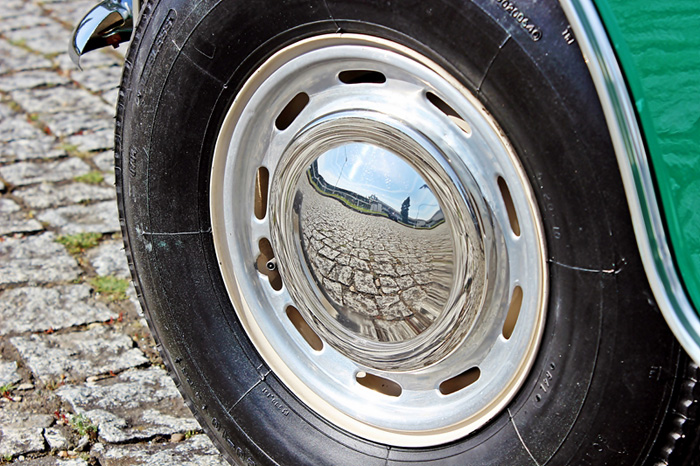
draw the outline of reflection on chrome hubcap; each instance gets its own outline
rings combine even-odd
[[[412,370],[431,365],[451,353],[472,329],[478,313],[484,307],[487,275],[500,287],[504,274],[486,270],[489,264],[484,251],[492,249],[493,236],[501,234],[481,218],[482,212],[488,215],[488,207],[464,196],[456,187],[444,153],[409,127],[395,121],[385,122],[385,115],[366,113],[329,115],[299,133],[282,156],[271,186],[270,209],[273,218],[272,237],[284,282],[298,308],[322,339],[349,358],[366,366],[386,370]],[[473,216],[464,217],[463,212],[473,212]]]
[[[303,40],[278,52],[258,69],[239,92],[223,124],[214,156],[210,197],[213,235],[221,272],[238,319],[263,359],[289,390],[328,421],[356,435],[393,446],[426,447],[456,440],[484,425],[507,405],[524,381],[535,358],[544,323],[547,280],[542,229],[531,188],[508,141],[478,100],[435,63],[405,47],[375,37],[335,34]]]
[[[301,251],[318,287],[335,312],[330,316],[351,332],[370,340],[385,342],[399,342],[410,339],[424,332],[443,312],[453,285],[454,250],[444,215],[436,198],[423,178],[397,155],[373,145],[352,143],[331,149],[315,160],[297,185],[297,200],[301,237]],[[425,244],[430,244],[431,248],[425,252]]]

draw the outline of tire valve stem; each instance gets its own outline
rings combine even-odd
[[[266,267],[268,271],[275,271],[277,268],[277,262],[276,258],[273,258],[266,263]]]

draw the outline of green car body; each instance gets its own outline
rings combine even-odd
[[[643,131],[675,260],[686,289],[696,309],[700,309],[700,183],[700,55],[698,48],[700,41],[700,3],[694,0],[682,0],[670,2],[640,1],[632,3],[622,0],[596,0],[597,6],[623,69]]]
[[[700,223],[694,209],[700,186],[700,163],[698,151],[700,144],[700,106],[696,97],[700,81],[700,57],[696,49],[700,20],[700,8],[696,1],[684,1],[660,4],[647,0],[631,4],[622,0],[559,0],[570,23],[595,83],[614,147],[644,268],[658,305],[670,328],[683,347],[695,361],[700,361],[700,317],[697,312],[700,302]]]

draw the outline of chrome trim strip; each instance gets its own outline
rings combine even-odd
[[[700,318],[689,300],[675,267],[654,187],[651,170],[635,112],[618,61],[596,8],[591,0],[559,0],[570,23],[585,59],[597,90],[605,115],[620,169],[640,253],[647,276],[658,305],[671,330],[692,359],[700,364]]]

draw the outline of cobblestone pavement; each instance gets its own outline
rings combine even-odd
[[[41,466],[52,465],[227,465],[188,411],[155,350],[130,284],[121,241],[113,184],[112,151],[115,107],[124,49],[93,52],[84,57],[82,71],[73,66],[65,52],[71,29],[97,0],[1,0],[0,17],[0,462]]]

